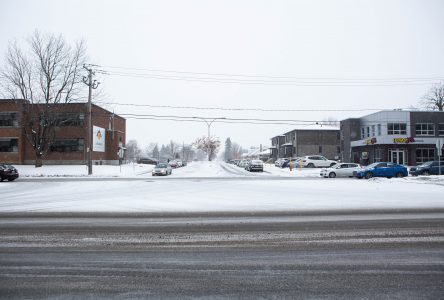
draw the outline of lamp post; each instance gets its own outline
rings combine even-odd
[[[202,120],[206,123],[208,128],[207,143],[207,153],[210,161],[210,147],[209,143],[210,139],[210,130],[211,126],[215,121],[220,120],[227,119],[224,117],[209,119],[204,118],[200,117],[194,117],[194,119],[198,119]]]

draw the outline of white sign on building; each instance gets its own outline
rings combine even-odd
[[[94,126],[93,127],[93,151],[100,152],[105,152],[105,129],[100,127]]]

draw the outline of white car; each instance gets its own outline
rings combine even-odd
[[[340,163],[333,166],[333,167],[322,169],[320,173],[320,176],[325,178],[346,177],[353,177],[353,172],[361,169],[361,165],[354,163]]]
[[[300,164],[304,167],[310,168],[319,167],[331,167],[337,164],[337,162],[333,160],[329,160],[324,157],[324,156],[317,155],[313,155],[311,156],[305,156],[301,158]]]

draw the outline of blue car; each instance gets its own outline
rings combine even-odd
[[[441,169],[440,171],[439,161],[430,161],[422,164],[416,167],[412,167],[410,170],[410,174],[413,176],[424,175],[439,175],[439,171],[441,175],[444,174],[444,161],[441,161]]]
[[[363,178],[369,179],[373,177],[384,177],[388,178],[395,177],[401,177],[408,176],[408,171],[405,166],[392,163],[388,162],[380,162],[374,163],[369,165],[363,169],[358,171],[354,171],[354,176],[360,179]]]

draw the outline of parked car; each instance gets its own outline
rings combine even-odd
[[[179,167],[178,162],[175,160],[170,160],[168,163],[171,168],[175,168]]]
[[[423,175],[443,175],[444,173],[444,161],[438,162],[440,161],[430,161],[422,164],[418,166],[410,168],[410,175],[414,176]],[[441,165],[441,173],[439,170],[439,165]]]
[[[408,176],[408,172],[405,166],[392,163],[388,162],[378,162],[369,165],[366,167],[358,171],[354,171],[354,176],[360,179],[363,178],[369,179],[373,177],[384,177],[388,178],[395,177],[403,177]]]
[[[274,164],[276,167],[280,167],[281,162],[283,159],[282,158],[278,158],[275,162]]]
[[[139,158],[138,163],[141,164],[151,164],[155,165],[159,162],[156,160],[151,158],[145,157],[141,158]]]
[[[289,161],[289,159],[287,158],[282,158],[278,159],[275,163],[275,166],[282,168],[285,168],[287,165]]]
[[[320,176],[325,178],[346,177],[353,177],[353,173],[354,171],[358,171],[362,168],[359,164],[353,163],[339,163],[331,167],[322,169],[320,173]]]
[[[301,158],[301,163],[303,167],[311,168],[318,167],[331,167],[336,164],[337,164],[337,162],[333,160],[329,160],[323,156],[317,155],[313,155],[311,156],[305,156]]]
[[[247,166],[248,162],[248,160],[241,160],[238,164],[239,167],[241,168],[245,168]]]
[[[286,163],[285,166],[285,167],[289,168],[290,166],[290,162],[292,167],[292,168],[296,168],[300,167],[300,163],[301,159],[300,157],[295,157],[297,158],[293,158]]]
[[[6,180],[11,181],[12,181],[18,178],[19,176],[19,174],[16,168],[10,165],[0,164],[0,181]]]
[[[263,172],[263,162],[260,160],[251,160],[247,165],[245,168],[246,170],[250,172],[255,171]]]
[[[167,163],[159,163],[154,167],[152,172],[152,176],[162,175],[167,176],[165,175],[170,175],[172,174],[172,170],[171,166]]]

